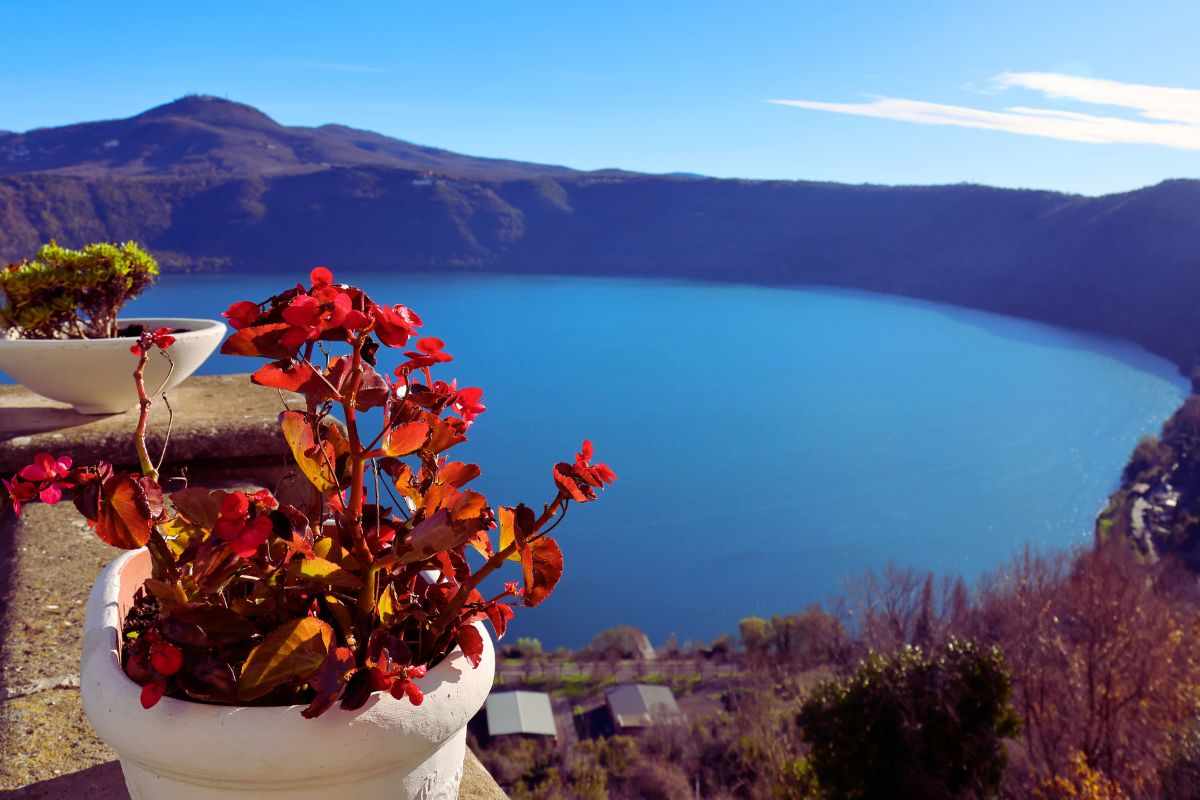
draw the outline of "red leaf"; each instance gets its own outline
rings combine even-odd
[[[521,550],[525,589],[523,597],[524,604],[529,607],[537,606],[551,594],[563,573],[563,556],[561,550],[555,541],[547,536],[534,541]]]
[[[336,647],[331,649],[317,674],[308,683],[316,693],[309,705],[301,713],[306,718],[315,718],[332,706],[342,694],[350,677],[357,666],[353,651],[346,647]]]
[[[294,328],[286,322],[279,322],[242,328],[225,341],[220,352],[227,355],[258,356],[282,360],[291,359],[296,352],[302,340],[298,341],[292,336],[286,343],[284,339]]]
[[[556,486],[574,500],[578,502],[587,502],[596,499],[596,493],[587,480],[579,474],[576,467],[560,461],[553,469],[553,476]]]
[[[474,625],[466,625],[458,629],[456,636],[458,643],[466,657],[473,667],[478,667],[481,661],[484,647],[482,636]]]
[[[453,417],[445,417],[437,420],[433,427],[432,434],[430,438],[429,447],[434,453],[439,453],[466,440],[466,425],[463,420]]]
[[[250,326],[260,317],[261,313],[259,306],[251,301],[239,301],[231,305],[226,311],[222,312],[222,316],[229,320],[230,324],[236,331]]]
[[[452,525],[449,513],[444,509],[420,522],[412,531],[407,539],[408,549],[400,552],[399,563],[404,564],[425,560],[439,552],[446,551],[461,544],[471,533],[463,534]]]
[[[482,473],[478,465],[461,462],[451,462],[444,465],[439,469],[438,475],[439,481],[459,489]]]
[[[148,506],[144,488],[129,475],[115,475],[104,481],[101,490],[96,529],[97,535],[108,544],[123,549],[136,549],[145,545],[149,539],[151,528],[150,510]]]
[[[495,602],[487,605],[486,612],[496,634],[496,639],[501,639],[505,635],[508,623],[515,615],[514,609],[506,603]]]
[[[140,701],[143,708],[148,709],[156,705],[165,693],[166,687],[165,682],[157,681],[142,686],[140,697]]]
[[[252,382],[265,387],[305,394],[329,395],[328,387],[320,380],[311,366],[307,363],[280,360],[260,367],[251,377]],[[323,396],[315,399],[325,399]]]
[[[408,455],[420,449],[424,444],[429,433],[429,425],[423,421],[416,421],[399,425],[389,430],[384,442],[384,449],[387,455],[395,457]]]

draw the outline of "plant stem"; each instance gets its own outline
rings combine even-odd
[[[347,431],[350,448],[351,481],[348,511],[351,540],[351,546],[356,556],[370,562],[370,553],[366,544],[361,517],[364,503],[365,487],[365,461],[364,450],[358,431],[356,415],[357,394],[362,382],[362,363],[361,350],[364,336],[358,334],[353,344],[353,356],[348,378],[348,386],[344,385],[342,405],[347,427]]]
[[[134,442],[140,465],[143,474],[157,482],[159,473],[149,455],[146,443],[146,432],[150,408],[152,402],[146,392],[144,381],[144,369],[149,355],[143,348],[133,375],[139,400],[139,417],[134,436]]]

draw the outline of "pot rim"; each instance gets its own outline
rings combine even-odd
[[[121,667],[120,646],[120,634],[128,608],[118,603],[112,603],[105,608],[103,617],[99,622],[104,631],[110,630],[112,618],[116,618],[115,638],[106,662],[122,680],[131,692],[140,693],[142,687],[131,679]],[[240,714],[264,713],[273,716],[281,710],[295,710],[298,724],[309,722],[297,713],[308,705],[303,703],[296,704],[247,706],[232,704],[208,703],[163,696],[155,707],[175,705],[209,709],[235,709]],[[469,664],[461,648],[457,646],[434,666],[429,667],[426,677],[414,680],[420,687],[431,686],[444,680],[452,670],[464,670],[469,673],[477,669]],[[115,584],[119,585],[122,572],[129,562],[148,551],[145,547],[123,553],[100,573],[106,578],[110,572]],[[490,653],[491,636],[481,620],[473,623],[485,639],[485,659]],[[395,701],[387,692],[376,691],[371,693],[368,706],[384,697]],[[342,711],[336,703],[326,714]],[[408,704],[407,700],[395,702]]]
[[[204,337],[218,330],[222,336],[227,328],[224,322],[212,318],[172,317],[118,317],[118,325],[141,324],[147,327],[161,327],[184,328],[172,334],[178,341]],[[107,344],[131,344],[139,338],[135,336],[120,336],[91,339],[11,339],[0,337],[0,347],[18,347],[32,349],[61,349],[75,347],[95,347]]]

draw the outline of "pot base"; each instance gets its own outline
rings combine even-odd
[[[120,761],[131,800],[153,800],[157,798],[176,800],[279,800],[283,797],[293,800],[328,800],[332,796],[347,798],[388,798],[392,800],[457,800],[466,750],[466,728],[448,740],[416,768],[403,767],[357,778],[343,775],[330,776],[328,780],[314,781],[291,785],[277,780],[261,783],[208,781],[202,776],[165,774],[126,758]],[[286,765],[281,765],[280,770],[286,772]]]
[[[77,404],[72,406],[73,410],[79,414],[92,416],[124,414],[133,409],[129,407],[113,407],[101,404],[96,405],[82,404]]]

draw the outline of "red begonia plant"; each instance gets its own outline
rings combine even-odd
[[[334,283],[329,269],[317,267],[308,288],[299,285],[261,303],[238,301],[223,314],[237,331],[223,344],[222,353],[271,359],[251,376],[256,384],[301,394],[306,407],[281,412],[281,430],[309,489],[276,495],[269,491],[211,491],[195,486],[164,494],[144,440],[151,401],[141,379],[147,359],[155,352],[166,355],[173,340],[166,330],[145,333],[133,350],[140,358],[134,375],[142,405],[134,438],[142,473],[118,473],[107,465],[76,467],[69,458],[42,454],[4,485],[14,507],[37,498],[51,504],[73,489],[75,504],[102,540],[124,549],[148,547],[153,568],[125,621],[122,652],[125,672],[142,687],[142,705],[152,706],[164,695],[225,704],[308,704],[303,715],[317,717],[339,701],[344,709],[359,708],[375,690],[420,704],[423,694],[413,681],[457,646],[477,666],[484,648],[475,623],[486,618],[500,638],[514,614],[510,597],[534,607],[550,596],[563,571],[563,556],[550,532],[570,502],[588,502],[617,477],[606,465],[592,463],[592,446],[586,440],[574,460],[553,467],[554,495],[539,511],[523,504],[493,510],[484,495],[465,487],[481,473],[477,465],[447,459],[445,452],[465,440],[469,427],[484,410],[481,389],[433,379],[432,368],[452,360],[440,338],[419,338],[392,376],[376,371],[378,348],[405,348],[423,323],[407,307],[379,305],[358,288]],[[524,577],[491,598],[479,593],[480,582],[509,560],[519,562]],[[360,431],[361,413],[381,408],[382,429],[366,442]],[[393,505],[368,497],[368,478],[385,489]],[[348,345],[348,353],[313,358],[332,344]],[[479,552],[483,563],[473,567],[467,549]]]

